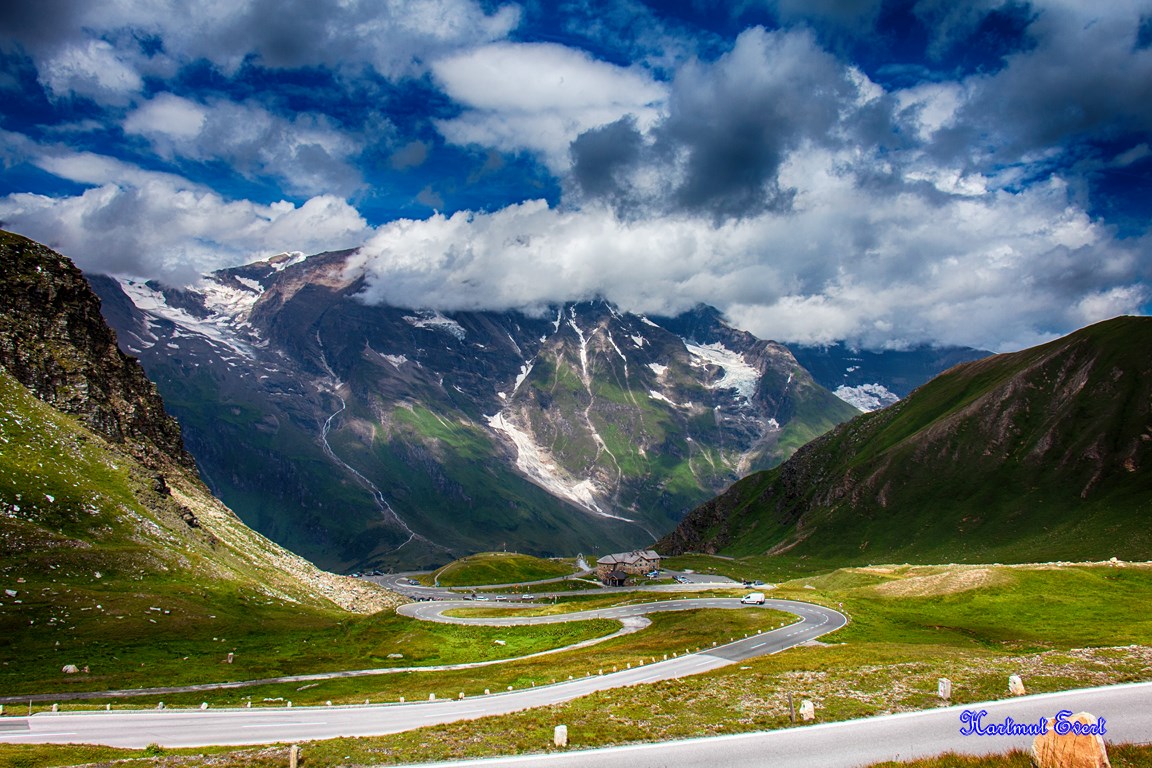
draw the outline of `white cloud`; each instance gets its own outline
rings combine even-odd
[[[85,40],[55,51],[39,63],[39,77],[49,92],[58,97],[73,93],[111,104],[124,104],[143,87],[143,80],[126,57],[105,40]]]
[[[957,194],[943,199],[934,191],[910,189],[897,196],[879,197],[842,172],[844,154],[806,152],[804,167],[785,169],[801,187],[797,208],[789,213],[770,212],[717,226],[692,217],[668,215],[624,222],[602,207],[558,211],[537,200],[490,213],[462,213],[383,225],[361,251],[354,268],[367,275],[366,301],[445,309],[541,308],[555,302],[604,297],[638,313],[676,313],[702,301],[722,308],[739,325],[765,338],[812,343],[846,339],[869,347],[937,342],[1012,349],[1120,312],[1137,312],[1148,296],[1138,285],[1149,276],[1144,244],[1116,241],[1108,230],[1072,204],[1069,190],[1059,182],[1018,193]]]
[[[127,116],[123,124],[124,129],[127,133],[155,137],[162,136],[172,140],[192,140],[199,136],[202,131],[207,118],[205,107],[189,100],[169,93],[161,93],[135,110]]]
[[[180,157],[203,162],[223,160],[231,167],[248,177],[273,176],[290,192],[301,194],[350,194],[361,182],[359,173],[350,163],[350,159],[359,149],[358,145],[323,116],[300,112],[290,119],[275,115],[259,105],[215,100],[203,105],[166,92],[145,103],[125,117],[125,132],[146,137],[159,155],[166,158]]]
[[[87,154],[60,153],[37,158],[40,166],[67,179],[95,185],[79,195],[59,198],[16,193],[0,199],[0,219],[5,227],[47,244],[74,259],[85,270],[142,277],[157,277],[176,284],[192,280],[203,271],[244,263],[284,251],[314,252],[357,245],[369,234],[365,220],[342,199],[325,195],[313,197],[300,206],[285,201],[264,205],[245,200],[227,200],[212,191],[171,174],[148,172],[110,158]]]
[[[433,61],[432,71],[449,96],[469,109],[463,115],[436,123],[447,140],[459,144],[478,144],[511,152],[526,150],[540,153],[553,170],[560,171],[568,166],[568,146],[580,133],[633,114],[644,129],[654,122],[667,90],[641,70],[621,67],[595,59],[587,54],[561,45],[541,43],[496,43]]]
[[[99,3],[73,1],[34,11],[14,10],[10,29],[0,30],[0,37],[9,36],[20,41],[36,62],[42,82],[57,97],[75,93],[120,107],[141,90],[143,75],[171,76],[183,64],[203,60],[232,75],[250,57],[269,67],[327,66],[352,73],[367,66],[387,77],[419,74],[428,59],[504,38],[520,23],[520,8],[510,3],[490,11],[474,0],[321,0],[287,5],[279,0],[206,0],[190,4],[181,0],[111,0]],[[151,38],[164,42],[159,50],[141,44]]]

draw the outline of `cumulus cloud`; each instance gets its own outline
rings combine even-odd
[[[1117,313],[1134,312],[1150,297],[1143,286],[1151,275],[1144,243],[1125,243],[1073,205],[1067,186],[1057,181],[1021,193],[991,192],[979,195],[942,195],[912,188],[884,200],[842,173],[844,152],[806,153],[802,163],[787,163],[781,176],[797,188],[797,204],[791,212],[769,211],[718,225],[684,213],[623,220],[604,205],[575,210],[553,209],[538,200],[487,214],[465,212],[418,221],[400,221],[381,227],[362,249],[353,268],[368,278],[363,301],[446,309],[542,308],[560,302],[604,297],[631,311],[672,315],[703,301],[725,310],[736,323],[762,336],[788,342],[819,343],[843,339],[869,347],[936,342],[1015,348]]]
[[[508,3],[491,11],[475,0],[400,0],[384,3],[367,0],[241,0],[188,3],[177,0],[114,0],[100,4],[70,0],[8,0],[0,5],[0,43],[17,44],[35,59],[42,83],[57,97],[72,92],[111,104],[125,104],[127,94],[140,92],[143,75],[171,75],[179,66],[202,59],[228,73],[233,73],[249,58],[271,68],[327,66],[346,72],[368,67],[388,77],[419,73],[428,59],[503,38],[520,22],[519,8]],[[149,43],[161,39],[160,47]]]
[[[1037,14],[1027,30],[1033,46],[1007,57],[1004,67],[993,74],[972,76],[963,82],[965,97],[943,129],[933,135],[940,152],[973,153],[996,162],[1013,162],[1082,141],[1109,141],[1134,133],[1146,135],[1152,128],[1152,50],[1139,45],[1138,36],[1142,21],[1152,10],[1146,2],[1091,4],[1070,3],[1057,0],[1038,0],[1033,6]]]
[[[705,301],[762,337],[809,343],[843,340],[869,347],[935,342],[1013,349],[1121,312],[1137,312],[1151,300],[1152,237],[1112,228],[1092,206],[1087,173],[1144,173],[1152,124],[1152,51],[1147,0],[1091,4],[1054,0],[903,3],[896,16],[924,21],[921,62],[899,77],[854,68],[845,54],[892,20],[881,0],[768,0],[777,17],[798,27],[746,30],[721,56],[703,35],[659,53],[671,27],[614,51],[626,67],[553,42],[508,42],[520,10],[471,0],[355,0],[204,2],[113,0],[100,6],[72,0],[44,0],[45,6],[17,0],[0,4],[0,43],[18,41],[50,96],[81,95],[106,104],[136,151],[150,151],[174,168],[223,161],[248,178],[270,179],[308,201],[267,205],[227,198],[175,174],[155,173],[107,156],[47,148],[22,135],[0,143],[0,158],[9,165],[29,160],[46,172],[89,187],[83,194],[58,197],[14,194],[0,200],[0,217],[10,227],[55,245],[88,268],[182,281],[197,272],[286,250],[316,251],[365,243],[352,267],[367,278],[362,300],[420,308],[540,310],[558,302],[603,297],[638,313],[671,314]],[[372,227],[340,196],[359,190],[363,143],[317,111],[282,115],[262,95],[231,103],[219,95],[156,93],[155,83],[201,59],[229,76],[263,68],[331,68],[336,82],[373,92],[366,69],[389,78],[428,74],[420,88],[437,87],[447,96],[422,113],[449,143],[480,148],[491,161],[466,181],[475,185],[513,154],[530,153],[547,165],[564,194],[556,205],[531,200],[487,213],[465,211]],[[390,135],[375,172],[431,173],[443,158],[422,122],[420,130]],[[961,62],[956,51],[983,29],[995,12],[1008,40]],[[449,212],[454,202],[451,180],[419,177],[417,201]],[[610,41],[609,30],[589,28],[581,41]],[[641,8],[617,7],[621,18],[641,18]]]
[[[807,145],[830,146],[845,142],[847,132],[857,132],[865,125],[873,90],[868,80],[821,49],[809,32],[768,31],[758,27],[741,33],[732,50],[713,63],[691,62],[680,69],[672,85],[666,112],[647,129],[628,119],[588,131],[571,143],[572,177],[580,194],[594,198],[609,197],[621,215],[642,215],[650,211],[682,210],[719,220],[757,215],[768,209],[787,209],[793,191],[779,184],[779,171],[790,152]]]
[[[40,63],[39,77],[50,94],[60,97],[76,94],[92,98],[100,102],[118,105],[127,103],[143,86],[143,79],[127,58],[110,44],[102,40],[89,40],[62,48]]]
[[[203,104],[168,93],[161,93],[128,114],[123,124],[126,134],[144,136],[160,156],[167,158],[179,157],[202,162],[223,160],[240,173],[250,177],[269,176],[276,178],[290,193],[349,195],[361,182],[359,173],[348,160],[360,147],[322,115],[299,113],[290,119],[276,115],[256,104],[231,102],[218,99]]]
[[[142,170],[111,158],[85,153],[46,152],[36,162],[47,171],[91,187],[78,195],[57,198],[21,193],[0,198],[0,222],[4,227],[45,243],[74,259],[83,270],[140,277],[156,277],[173,284],[188,282],[204,271],[246,262],[287,250],[315,252],[362,243],[368,231],[364,218],[342,199],[326,195],[316,196],[299,205],[284,201],[264,205],[245,200],[229,201],[209,189],[173,175]]]
[[[581,132],[616,121],[629,114],[644,127],[653,122],[666,95],[665,88],[640,69],[627,68],[600,61],[581,51],[550,43],[496,43],[439,59],[432,63],[432,72],[447,94],[468,109],[457,117],[436,122],[439,129],[448,141],[463,145],[475,144],[514,153],[525,150],[538,153],[555,172],[567,169],[569,145]]]

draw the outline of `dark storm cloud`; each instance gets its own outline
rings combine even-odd
[[[692,62],[681,69],[672,85],[666,116],[652,128],[645,143],[633,120],[627,119],[583,133],[572,145],[573,177],[585,195],[609,200],[621,212],[646,206],[668,211],[684,211],[720,221],[758,215],[767,210],[785,210],[792,194],[778,183],[778,172],[788,153],[807,141],[825,145],[842,141],[841,115],[852,110],[857,88],[842,65],[816,45],[812,36],[803,32],[770,32],[756,27],[740,35],[733,49],[714,63]]]
[[[80,34],[80,22],[90,4],[84,0],[7,0],[0,4],[0,40],[10,43],[17,41],[25,48],[36,49],[61,43]]]
[[[573,178],[586,195],[602,198],[619,199],[624,193],[624,177],[640,160],[643,138],[631,115],[620,120],[585,132],[572,142],[571,149]]]
[[[1032,152],[1065,147],[1087,140],[1113,140],[1128,134],[1144,134],[1152,131],[1152,51],[1139,48],[1140,17],[1135,8],[1098,15],[1090,5],[1083,8],[1051,6],[1039,13],[1029,29],[1036,42],[1034,50],[1010,57],[1005,68],[991,77],[972,79],[973,96],[959,112],[956,126],[962,147],[992,144],[985,150],[999,161],[1016,160]]]
[[[686,153],[684,175],[675,193],[676,203],[688,211],[705,211],[720,219],[755,215],[767,209],[787,207],[788,192],[780,188],[776,176],[787,152],[806,139],[824,143],[836,127],[841,102],[855,91],[837,61],[817,48],[811,36],[753,29],[741,36],[732,52],[714,66],[689,66],[675,80],[668,118],[657,130],[657,141],[668,154]]]

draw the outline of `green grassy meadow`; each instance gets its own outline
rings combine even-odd
[[[577,571],[572,560],[547,559],[509,552],[488,552],[469,556],[453,562],[420,579],[424,582],[445,587],[453,587],[512,584],[571,576]]]
[[[1031,693],[1152,679],[1152,624],[1144,608],[1152,602],[1152,566],[1141,564],[1083,564],[1064,566],[880,566],[835,570],[784,580],[770,596],[815,602],[839,608],[850,617],[850,624],[820,642],[698,676],[588,696],[566,704],[476,721],[467,726],[441,726],[378,738],[334,740],[303,745],[311,765],[369,765],[549,751],[552,726],[568,724],[573,749],[788,727],[787,695],[814,701],[819,722],[935,707],[937,678],[953,680],[953,703],[961,704],[1006,697],[1008,675],[1020,674]],[[475,670],[327,681],[311,687],[280,685],[219,694],[212,705],[241,705],[250,695],[254,706],[283,706],[274,699],[292,697],[294,704],[411,700],[435,693],[440,697],[543,684],[645,661],[775,624],[763,611],[718,611],[654,614],[652,628],[589,648]],[[209,756],[216,765],[273,766],[283,761],[283,749],[225,751]],[[770,576],[761,564],[714,558],[693,558],[697,570],[730,569],[736,575]],[[950,756],[913,765],[941,766],[1015,765],[1013,755],[1000,762],[949,762]],[[1143,765],[1148,749],[1118,750],[1115,765]],[[581,599],[575,595],[561,610],[603,604],[607,596]],[[166,700],[168,705],[197,705],[206,694]],[[142,765],[176,765],[174,757],[147,757]],[[0,746],[0,761],[18,755],[18,748]],[[19,765],[69,765],[44,761]]]

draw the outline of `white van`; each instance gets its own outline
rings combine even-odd
[[[764,593],[758,592],[754,592],[743,597],[740,602],[743,604],[750,604],[763,605],[765,602],[765,597]]]

